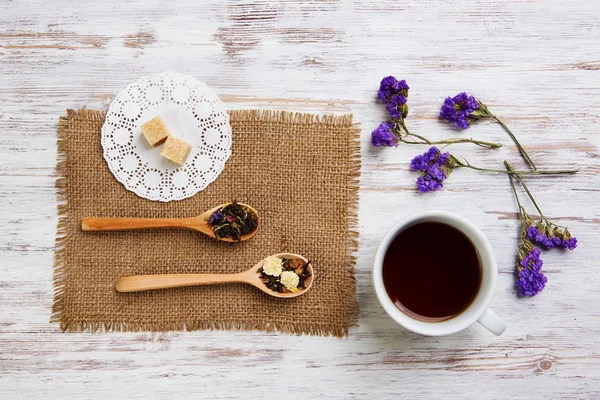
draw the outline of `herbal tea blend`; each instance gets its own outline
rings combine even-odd
[[[240,241],[242,235],[250,234],[257,229],[258,223],[257,217],[253,211],[246,207],[241,205],[234,200],[232,203],[216,210],[210,217],[208,221],[214,233],[217,238],[231,238],[236,241]]]
[[[266,259],[260,271],[262,281],[269,288],[274,291],[282,293],[294,293],[299,289],[305,289],[304,281],[311,276],[308,267],[309,262],[305,263],[302,259],[289,259],[272,256]]]

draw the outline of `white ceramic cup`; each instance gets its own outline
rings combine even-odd
[[[407,329],[420,334],[432,336],[450,335],[465,329],[477,321],[495,335],[500,335],[505,331],[507,324],[488,308],[494,295],[498,273],[496,259],[492,248],[489,242],[482,232],[474,225],[463,217],[445,211],[429,211],[410,215],[402,219],[391,228],[381,242],[377,250],[374,261],[372,275],[375,290],[380,303],[391,318]],[[479,291],[471,305],[460,314],[447,320],[436,322],[428,322],[416,319],[402,312],[391,300],[384,286],[382,268],[385,255],[390,244],[398,234],[410,226],[424,222],[437,222],[449,225],[463,232],[471,241],[475,245],[480,257],[482,272],[482,279]]]

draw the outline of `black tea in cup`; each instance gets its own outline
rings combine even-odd
[[[398,234],[389,245],[384,258],[382,272],[383,282],[387,292],[393,303],[403,312],[413,318],[429,322],[444,321],[460,314],[467,309],[476,297],[481,286],[482,272],[480,257],[475,246],[466,235],[459,230],[447,224],[436,222],[423,222],[409,226]]]

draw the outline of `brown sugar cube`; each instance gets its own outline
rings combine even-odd
[[[161,150],[161,156],[162,156],[182,166],[185,162],[188,154],[191,149],[191,145],[184,141],[171,135],[167,139]]]
[[[141,130],[143,134],[151,146],[155,147],[164,142],[170,134],[170,133],[161,117],[157,117],[159,116],[153,118],[145,123],[141,125]]]

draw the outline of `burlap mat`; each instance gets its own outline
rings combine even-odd
[[[360,147],[357,128],[352,124],[352,115],[319,117],[305,114],[250,110],[232,111],[233,152],[222,174],[208,188],[189,199],[164,203],[145,200],[128,191],[112,176],[102,156],[100,132],[104,119],[104,112],[90,110],[68,111],[68,116],[60,118],[58,133],[58,176],[59,218],[56,250],[55,289],[52,321],[58,321],[63,330],[95,330],[150,331],[216,329],[253,329],[340,336],[347,334],[349,326],[356,323],[358,307],[355,290],[354,266],[358,235],[355,230],[357,219],[358,180],[360,173]],[[307,294],[294,299],[276,299],[250,286],[242,284],[202,286],[122,294],[115,291],[115,284],[119,277],[141,274],[179,273],[233,273],[247,269],[266,256],[281,252],[293,252],[305,255],[313,262],[316,277],[312,288]],[[261,215],[261,229],[251,241],[234,244],[222,243],[194,231],[180,230],[153,230],[110,232],[83,232],[80,227],[82,217],[172,217],[195,216],[232,198],[253,205]]]

